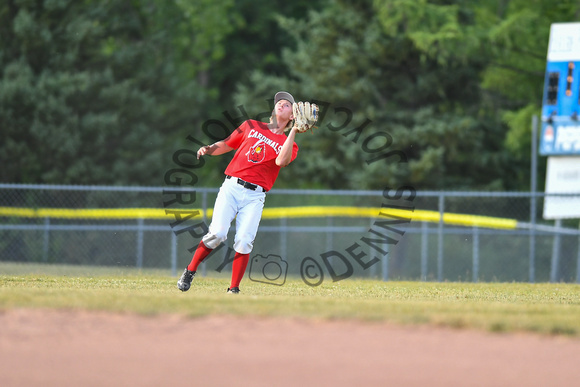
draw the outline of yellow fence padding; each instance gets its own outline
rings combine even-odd
[[[71,219],[175,219],[177,213],[185,217],[189,214],[198,211],[195,217],[204,217],[203,209],[169,209],[147,208],[91,209],[34,208],[9,207],[0,207],[0,217],[50,218]],[[413,222],[422,221],[437,223],[440,221],[440,215],[438,211],[416,210],[406,210],[389,208],[365,207],[317,206],[310,206],[306,207],[288,207],[266,208],[263,212],[263,219],[294,218],[336,217],[383,218],[389,219],[395,217],[408,219]],[[516,229],[519,223],[513,219],[453,213],[445,213],[443,219],[444,223],[463,226],[502,229]],[[206,214],[207,218],[211,218],[213,210],[209,209]]]

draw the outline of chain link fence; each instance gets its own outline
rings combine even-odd
[[[420,192],[408,187],[385,191],[273,190],[267,194],[264,214],[251,256],[254,263],[263,258],[279,258],[283,263],[284,276],[304,277],[304,260],[315,261],[325,279],[337,281],[351,276],[387,280],[537,282],[580,282],[579,264],[580,260],[578,220],[548,221],[541,218],[545,194],[494,192]],[[1,184],[0,189],[0,268],[15,265],[32,269],[58,265],[97,268],[160,270],[175,276],[187,265],[210,220],[218,188],[61,186]],[[202,275],[218,276],[232,269],[234,224],[227,241],[211,254],[202,265]],[[272,279],[262,270],[259,274],[272,284],[281,284],[282,278]]]

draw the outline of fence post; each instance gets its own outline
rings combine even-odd
[[[444,231],[444,210],[445,212],[444,203],[444,198],[443,193],[439,193],[439,214],[438,237],[438,244],[437,267],[437,277],[439,282],[442,282],[443,278],[443,253]]]
[[[326,245],[326,251],[330,251],[333,250],[333,231],[330,230],[331,227],[333,227],[333,218],[330,216],[328,216],[327,218]],[[332,257],[329,257],[329,262],[332,266]]]
[[[479,272],[479,229],[476,225],[472,230],[473,236],[472,246],[473,270],[473,282],[478,282]]]
[[[389,246],[385,244],[383,247],[384,251],[386,251],[386,253],[382,261],[382,277],[383,281],[388,281],[389,275],[388,271],[389,259]]]
[[[576,283],[580,283],[580,221],[579,224],[579,231],[577,243],[578,244],[577,263],[577,270]]]
[[[176,276],[177,274],[177,238],[174,232],[172,230],[171,232],[171,270],[172,276]]]
[[[530,205],[530,219],[531,227],[529,231],[529,282],[534,283],[535,281],[535,258],[536,236],[536,203],[537,199],[536,195],[537,187],[537,149],[538,127],[538,119],[537,115],[532,116],[532,121],[531,162],[531,181],[530,188],[531,192]]]
[[[333,249],[333,229],[332,231],[333,223],[333,219],[331,216],[327,216],[327,222],[326,243],[326,250],[329,251]]]
[[[49,242],[50,222],[50,218],[46,217],[44,221],[44,226],[43,243],[42,262],[46,263],[48,260],[48,256],[50,241]]]
[[[208,210],[207,203],[207,190],[203,190],[202,197],[202,201],[203,221],[204,223],[209,226],[207,222],[207,214]],[[201,264],[202,277],[206,277],[207,273],[207,269],[206,260],[203,260]]]
[[[559,255],[560,257],[560,244],[561,236],[559,231],[562,223],[562,219],[555,219],[555,229],[556,227],[555,234],[553,240],[552,258],[551,263],[550,282],[554,283],[558,281]]]
[[[137,220],[138,228],[137,226],[137,231],[136,262],[136,267],[140,269],[142,268],[143,264],[143,226],[144,222],[143,218],[138,218]]]
[[[280,246],[282,259],[286,260],[287,261],[288,260],[287,249],[287,234],[288,230],[287,225],[287,218],[285,217],[281,217],[280,220]]]
[[[428,231],[429,226],[427,221],[422,221],[421,228],[422,233],[421,236],[421,280],[425,282],[427,277],[428,263],[428,240],[429,236]]]
[[[369,278],[375,279],[379,279],[381,277],[381,273],[379,273],[379,268],[378,261],[377,263],[372,265],[370,268],[369,274]],[[369,249],[369,257],[373,257],[372,253],[373,254],[374,252]],[[381,266],[382,264],[382,258],[381,260]],[[387,259],[386,256],[383,258]],[[372,228],[372,223],[371,226]]]

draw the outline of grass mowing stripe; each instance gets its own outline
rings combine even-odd
[[[290,279],[282,287],[245,281],[240,295],[235,296],[224,293],[229,281],[225,279],[196,278],[190,292],[182,293],[175,288],[176,278],[146,275],[81,277],[38,275],[26,275],[12,276],[0,275],[0,308],[54,308],[136,313],[145,315],[180,314],[189,316],[222,315],[284,317],[314,319],[350,319],[366,321],[384,321],[401,324],[423,324],[504,332],[527,331],[549,334],[562,334],[580,337],[580,284],[470,283],[388,282],[365,280],[348,280],[312,288],[297,279]]]

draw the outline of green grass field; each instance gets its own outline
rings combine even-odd
[[[195,317],[210,315],[257,316],[317,319],[343,319],[402,324],[421,324],[502,332],[516,332],[520,331],[580,337],[580,285],[572,284],[481,283],[391,282],[351,279],[335,283],[327,282],[318,287],[309,287],[299,279],[289,279],[282,287],[252,282],[246,277],[242,283],[242,295],[226,295],[225,290],[229,284],[228,278],[196,278],[190,291],[183,293],[176,289],[176,278],[162,272],[147,272],[131,271],[113,274],[98,270],[76,269],[52,269],[57,273],[37,274],[25,273],[16,266],[1,265],[0,278],[0,309],[19,308],[49,308],[73,310],[92,310],[149,315],[177,314]]]

